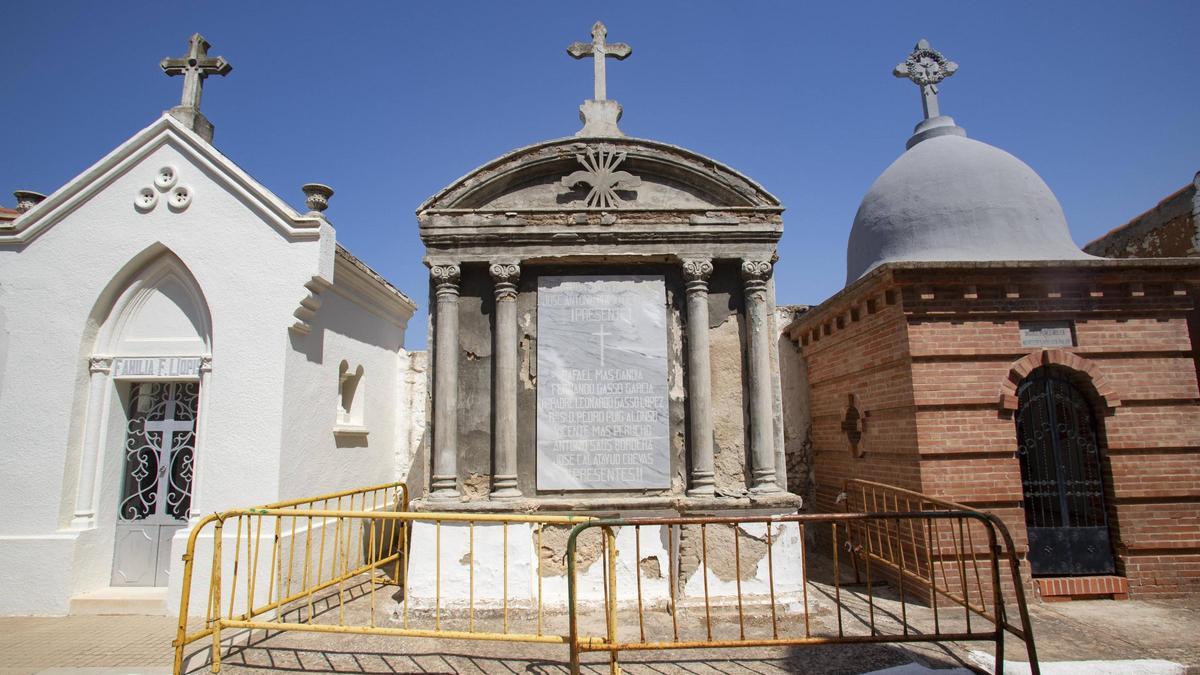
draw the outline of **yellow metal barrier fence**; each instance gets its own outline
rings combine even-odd
[[[870,564],[902,592],[917,595],[937,611],[940,602],[945,601],[964,608],[990,622],[997,621],[1014,636],[1024,640],[1028,616],[1018,557],[1008,532],[999,520],[989,514],[989,519],[997,522],[1005,544],[1004,554],[993,555],[986,526],[975,520],[961,520],[950,524],[938,519],[900,521],[891,532],[881,520],[865,521],[850,529],[849,542],[856,578],[861,581],[864,571],[870,571]],[[934,512],[979,512],[969,506],[881,483],[852,479],[845,481],[843,494],[839,497],[847,512],[859,513]],[[989,598],[996,594],[992,581],[998,582],[1004,596],[1014,601],[1018,609],[1020,625],[1014,624],[1007,616],[988,609]]]
[[[997,674],[1004,671],[1004,631],[1014,632],[1023,640],[1033,675],[1040,673],[1019,576],[1014,573],[1021,627],[1008,625],[1000,580],[1000,556],[1015,561],[1012,541],[1002,522],[990,514],[962,509],[958,510],[733,517],[692,517],[605,519],[576,525],[568,540],[569,617],[571,673],[580,673],[582,652],[608,652],[611,673],[619,673],[618,655],[620,651],[880,643],[986,641],[994,643]],[[923,567],[895,565],[898,589],[879,584],[878,567],[892,564],[878,551],[894,542],[897,553],[906,543],[897,538],[921,533],[956,552],[963,566],[964,533],[977,526],[985,546],[990,599],[980,584],[977,596],[965,584],[954,598],[961,611],[938,610],[937,597],[948,592],[930,564]],[[587,635],[580,624],[578,539],[590,529],[599,529],[604,539],[604,635]],[[657,603],[644,592],[643,547],[663,538],[673,543],[658,555],[668,555],[668,597]],[[866,585],[847,581],[847,558],[865,567]],[[812,596],[823,596],[835,606],[836,620],[819,614],[823,604]],[[633,590],[621,594],[616,585],[621,575]],[[931,603],[922,603],[914,587],[924,590]],[[620,537],[625,543],[624,559],[616,546]],[[642,528],[657,530],[643,540]],[[828,557],[812,554],[828,546]],[[654,604],[666,611],[646,610]]]
[[[564,529],[592,519],[585,516],[408,512],[405,485],[394,484],[210,515],[199,522],[190,534],[186,551],[179,624],[175,647],[174,673],[183,673],[186,646],[211,637],[211,671],[219,673],[223,651],[233,647],[224,629],[240,629],[249,643],[251,630],[368,634],[402,637],[464,639],[565,644],[568,636],[544,629],[541,540],[548,525]],[[520,524],[531,539],[527,546],[537,560],[522,571],[536,574],[536,593],[518,579],[510,584],[510,526]],[[443,563],[443,532],[447,530],[469,549],[455,570],[467,569],[468,579],[447,578],[443,589],[443,575],[450,571]],[[201,589],[204,611],[202,623],[189,632],[189,608],[198,560],[209,559],[207,589]],[[416,569],[422,588],[412,584],[410,554],[415,532],[423,545],[432,544],[431,568]],[[500,567],[496,588],[476,584],[476,573],[493,572]],[[452,629],[443,609],[464,609],[465,624]],[[530,617],[525,627],[515,629],[509,613],[518,608]],[[461,594],[462,580],[468,587],[466,602],[445,596],[447,590]],[[211,557],[198,555],[199,542],[210,543]],[[489,597],[490,605],[477,607],[477,595]],[[487,538],[476,534],[489,527]]]

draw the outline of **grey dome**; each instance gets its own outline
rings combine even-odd
[[[882,263],[900,261],[958,261],[1063,260],[1093,258],[1079,249],[1071,238],[1062,208],[1049,187],[1029,166],[1007,152],[970,138],[947,117],[936,117],[920,124],[907,149],[873,184],[859,206],[849,239],[847,258],[847,285]]]

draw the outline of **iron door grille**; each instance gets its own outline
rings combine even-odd
[[[1100,456],[1095,420],[1091,406],[1081,392],[1065,377],[1043,367],[1034,371],[1020,386],[1017,421],[1018,449],[1029,543],[1028,557],[1034,575],[1070,575],[1111,574],[1115,570],[1107,524]]]

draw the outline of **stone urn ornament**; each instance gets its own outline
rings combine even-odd
[[[333,189],[326,185],[318,183],[310,183],[302,186],[302,190],[306,196],[305,202],[310,214],[322,214],[328,207],[329,200],[334,193]]]

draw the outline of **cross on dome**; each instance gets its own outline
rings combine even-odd
[[[161,61],[160,66],[168,76],[184,75],[184,83],[180,106],[198,111],[200,107],[203,80],[210,75],[227,75],[232,69],[232,65],[222,57],[210,57],[206,54],[211,45],[198,32],[190,37],[188,54],[183,57],[167,57]]]
[[[567,49],[567,53],[575,59],[581,59],[592,55],[594,62],[594,100],[602,101],[606,99],[606,79],[605,62],[607,57],[612,57],[622,61],[632,53],[632,48],[626,43],[606,43],[607,27],[598,20],[593,26],[591,31],[592,39],[591,43],[577,42],[571,44]]]
[[[931,48],[927,39],[921,38],[905,60],[894,68],[893,73],[896,77],[909,79],[918,85],[921,89],[924,114],[926,120],[940,116],[937,96],[938,92],[937,84],[957,71],[958,64],[948,60],[939,52]]]

